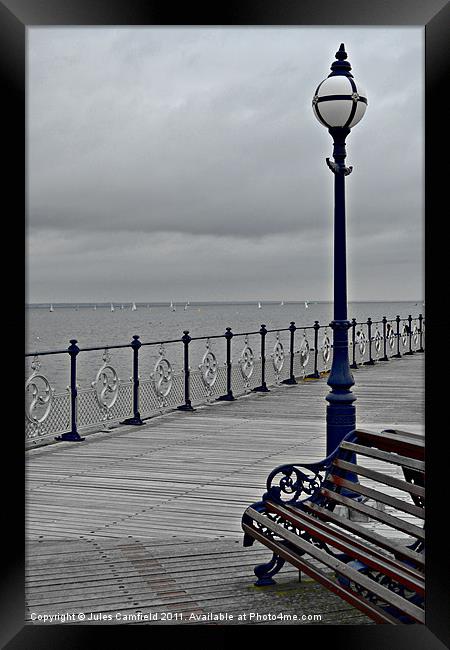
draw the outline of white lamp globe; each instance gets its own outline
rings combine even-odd
[[[348,58],[342,43],[336,55],[336,61],[331,65],[332,72],[317,88],[312,101],[314,114],[321,124],[329,128],[353,128],[363,117],[368,103],[366,90],[360,84],[355,82],[350,72],[351,68],[350,63],[344,59]]]

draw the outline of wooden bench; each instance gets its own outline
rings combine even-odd
[[[424,438],[418,435],[396,430],[386,430],[379,433],[358,429],[346,436],[338,447],[329,457],[317,463],[301,465],[294,464],[279,466],[270,473],[262,500],[248,507],[243,514],[244,546],[251,546],[256,539],[274,552],[270,561],[254,568],[258,586],[274,584],[273,577],[287,561],[307,575],[313,578],[379,623],[424,623],[424,586],[425,553],[424,507],[425,495]]]

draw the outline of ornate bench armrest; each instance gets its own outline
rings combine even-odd
[[[330,457],[317,463],[298,465],[300,464],[289,464],[281,465],[272,470],[267,479],[266,486],[267,491],[263,496],[263,500],[271,500],[280,503],[293,503],[299,501],[302,494],[305,498],[310,498],[321,488],[332,461]]]

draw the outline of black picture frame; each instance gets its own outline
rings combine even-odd
[[[4,205],[8,205],[8,221],[14,224],[14,249],[18,252],[12,278],[9,267],[4,300],[16,305],[14,314],[24,314],[17,279],[21,273],[24,236],[25,194],[25,99],[26,27],[41,25],[326,25],[393,26],[422,25],[425,30],[425,152],[426,162],[425,247],[428,252],[431,247],[431,232],[447,199],[443,199],[445,166],[440,161],[447,111],[442,94],[446,86],[449,15],[447,0],[399,0],[391,3],[366,0],[290,0],[229,1],[220,5],[204,5],[188,3],[178,8],[166,2],[145,0],[0,0],[0,65],[3,95],[3,157],[5,164],[2,192]],[[431,412],[440,412],[437,395],[445,390],[435,362],[426,359],[426,427],[428,433],[426,451],[428,504],[427,517],[426,626],[290,626],[276,629],[277,643],[300,642],[313,633],[314,643],[322,643],[326,636],[335,645],[342,645],[349,649],[407,648],[411,650],[443,648],[449,639],[449,600],[448,567],[445,525],[446,521],[445,494],[442,479],[447,458],[442,451],[449,425],[432,423]],[[3,418],[8,434],[3,441],[4,463],[13,469],[3,493],[3,542],[7,544],[3,554],[0,636],[1,646],[12,650],[18,648],[74,648],[89,647],[89,640],[100,638],[106,632],[104,627],[48,626],[24,626],[24,490],[25,478],[21,426],[14,426],[15,417]],[[425,280],[427,307],[428,342],[439,339],[437,308],[439,298],[435,301],[427,256],[427,276]],[[221,627],[214,644],[230,646],[229,636],[242,635],[242,628]],[[14,346],[20,347],[25,324],[22,316],[12,316]],[[197,644],[212,629],[182,626],[184,644],[195,633]],[[128,639],[136,626],[109,627],[118,642],[124,633]],[[268,631],[266,627],[251,631],[257,642]],[[16,353],[10,367],[21,368]],[[12,381],[12,392],[19,382],[18,370]],[[22,411],[20,403],[15,411],[10,407],[12,416]],[[428,343],[428,357],[432,357],[433,345]]]

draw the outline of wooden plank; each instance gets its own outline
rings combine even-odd
[[[295,534],[274,522],[250,507],[245,511],[250,517],[281,537],[285,539],[300,550],[311,556],[328,567],[351,580],[376,595],[385,602],[390,604],[404,612],[419,622],[424,622],[424,614],[423,610],[407,601],[397,594],[377,583],[341,561],[331,556],[324,551],[305,541]],[[247,529],[252,527],[246,526],[246,532]]]
[[[355,510],[367,515],[373,519],[380,521],[398,530],[400,530],[416,538],[424,540],[425,538],[425,531],[418,527],[400,519],[356,501],[343,496],[337,493],[322,487],[321,492],[324,496]]]
[[[275,543],[257,530],[257,529],[243,523],[243,530],[252,536],[266,546],[275,553],[289,562],[307,575],[311,577],[348,602],[370,616],[374,620],[378,623],[398,624],[398,620],[374,604],[367,601],[362,602],[362,599],[339,583],[331,579],[326,573],[306,562],[292,551]]]
[[[332,463],[337,467],[374,480],[381,483],[418,496],[425,497],[425,489],[421,486],[409,483],[395,478],[368,468],[361,465],[352,463],[336,458]]]
[[[339,515],[331,511],[314,504],[306,502],[303,506],[325,520],[330,521],[368,541],[372,542],[385,549],[391,552],[397,557],[402,557],[422,567],[425,565],[425,557],[415,552],[403,545],[397,543],[360,524]]]
[[[394,452],[420,460],[424,460],[424,440],[407,436],[397,435],[393,436],[387,433],[370,431],[363,429],[359,429],[355,432],[359,438],[368,444],[376,446],[379,450]]]
[[[397,455],[397,459],[392,453],[386,452],[374,448],[370,448],[354,443],[344,442],[340,444],[342,448],[347,450],[356,452],[356,453],[364,456],[382,460],[389,463],[401,466],[405,466],[420,471],[425,471],[425,462],[417,460],[401,455]]]
[[[425,519],[425,515],[424,508],[419,507],[397,498],[392,497],[377,490],[370,488],[359,483],[352,482],[335,475],[328,476],[328,480],[332,481],[336,486],[343,487],[356,493],[360,494],[380,503],[383,503],[396,509],[410,514],[421,519]]]
[[[332,528],[328,525],[319,522],[305,513],[298,512],[294,513],[292,509],[287,509],[281,506],[268,502],[266,510],[280,515],[295,525],[298,529],[307,531],[316,539],[320,540],[333,548],[337,549],[394,579],[408,588],[423,596],[425,591],[423,577],[415,571],[409,571],[398,562],[380,553],[375,549],[359,542],[347,534]]]

